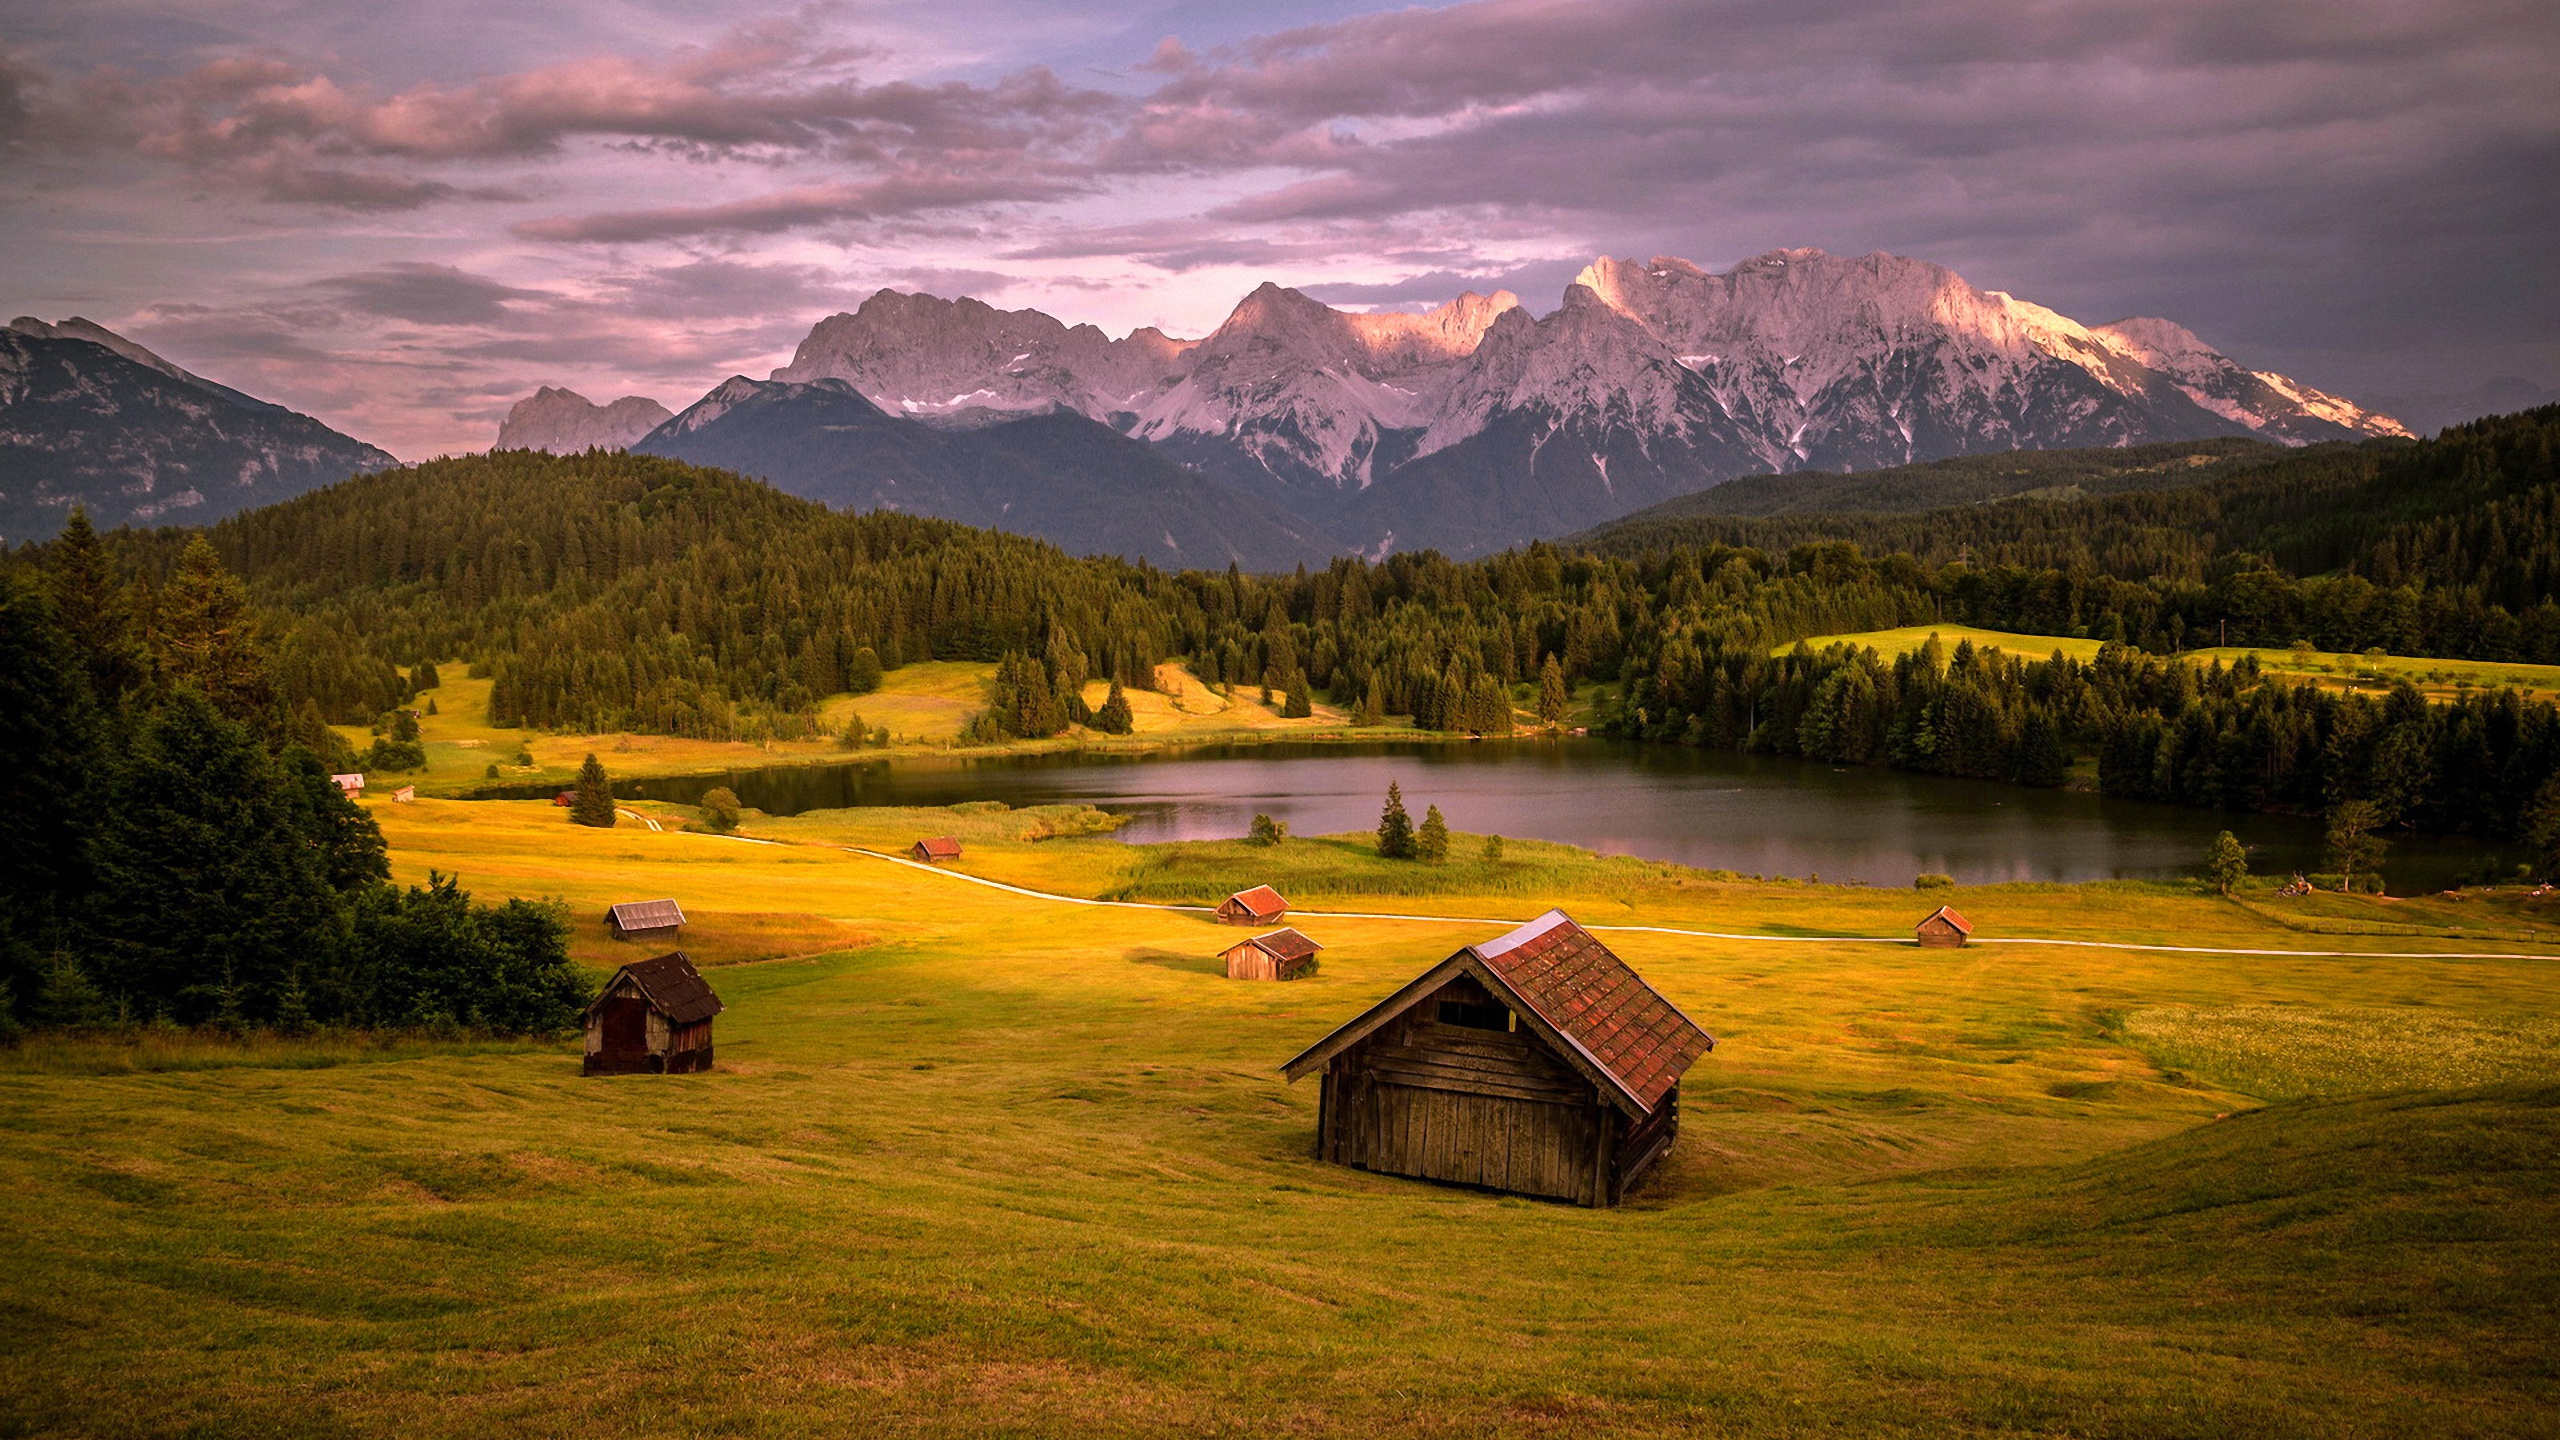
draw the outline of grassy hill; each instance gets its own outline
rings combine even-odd
[[[700,943],[732,939],[730,915],[852,926],[818,954],[718,967],[720,1069],[702,1077],[582,1080],[571,1047],[454,1053],[204,1042],[191,1067],[132,1073],[61,1043],[0,1056],[0,1159],[21,1237],[1,1315],[11,1422],[24,1434],[249,1436],[742,1434],[1419,1435],[2528,1435],[2548,1427],[2560,1265],[2560,1091],[2549,1047],[2508,1054],[2486,1086],[2265,1104],[2211,1064],[2212,1025],[2162,1032],[2142,1017],[2254,1004],[2389,1034],[2398,1016],[2505,1027],[2560,1016],[2560,976],[2546,959],[2352,960],[1986,946],[1960,951],[1616,933],[1608,940],[1721,1041],[1688,1080],[1680,1145],[1624,1209],[1598,1213],[1364,1174],[1312,1161],[1313,1087],[1282,1084],[1277,1063],[1431,961],[1497,926],[1296,917],[1329,946],[1316,977],[1284,986],[1225,982],[1213,952],[1236,933],[1191,915],[1044,902],[846,852],[928,827],[970,829],[965,870],[1079,893],[1198,868],[1024,814],[844,813],[748,827],[782,846],[642,829],[576,831],[541,804],[376,804],[404,879],[444,868],[483,894],[561,894],[588,925],[604,900],[671,893],[705,912]],[[1896,934],[1925,906],[1905,892],[1707,882],[1675,868],[1608,861],[1586,874],[1526,850],[1508,863],[1541,890],[1435,895],[1430,913],[1517,916],[1552,899],[1591,923],[1692,925],[1737,933]],[[2150,885],[1958,891],[1982,932],[2291,949],[2305,940],[2251,910]],[[1418,909],[1391,896],[1344,897],[1327,909]],[[2435,949],[2397,936],[2328,948]]]

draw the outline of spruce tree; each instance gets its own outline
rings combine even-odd
[[[1426,816],[1414,841],[1414,852],[1417,858],[1428,863],[1439,863],[1448,857],[1451,841],[1447,825],[1437,805],[1427,806]]]
[[[1369,676],[1361,699],[1354,715],[1354,724],[1362,726],[1380,726],[1385,721],[1385,703],[1383,681],[1374,670]]]
[[[1539,685],[1538,718],[1541,725],[1551,728],[1560,727],[1568,711],[1569,694],[1562,670],[1554,655],[1550,652],[1541,668]]]
[[[618,822],[609,776],[597,756],[591,752],[586,755],[579,772],[569,818],[575,824],[597,828],[614,828]]]
[[[0,574],[0,956],[0,978],[21,1000],[36,992],[35,955],[69,940],[93,883],[92,842],[108,754],[104,720],[89,691],[89,671],[43,590],[14,574]]]
[[[141,682],[145,667],[143,654],[133,632],[131,610],[103,544],[82,508],[74,507],[60,536],[45,549],[46,570],[56,618],[73,643],[89,676],[91,692],[101,705],[109,708]]]
[[[2207,853],[2206,877],[2217,895],[2229,897],[2248,875],[2245,849],[2230,830],[2220,832]]]
[[[271,663],[260,637],[253,610],[241,584],[225,567],[201,532],[187,542],[174,575],[158,597],[153,656],[167,682],[193,684],[220,713],[266,738],[281,728]]]
[[[1119,680],[1113,680],[1105,703],[1096,714],[1096,728],[1105,733],[1120,735],[1132,734],[1134,729],[1134,715]]]
[[[1309,682],[1303,669],[1291,672],[1287,679],[1287,690],[1282,713],[1282,718],[1310,718],[1312,714],[1312,705]]]
[[[1397,782],[1391,781],[1377,829],[1378,854],[1384,859],[1411,859],[1415,852],[1415,842],[1411,821]]]

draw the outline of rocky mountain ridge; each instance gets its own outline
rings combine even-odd
[[[195,375],[109,329],[78,317],[54,324],[22,316],[0,331],[0,541],[43,539],[55,534],[76,504],[98,525],[202,524],[396,463],[393,456],[298,413]]]
[[[591,448],[624,450],[673,417],[669,410],[653,398],[629,395],[600,407],[574,391],[545,385],[509,409],[492,448],[538,450],[558,454],[578,453]]]

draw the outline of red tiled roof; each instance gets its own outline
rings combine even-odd
[[[1293,961],[1313,956],[1323,947],[1293,927],[1285,928],[1252,938],[1248,943],[1255,945],[1282,961]]]
[[[1287,902],[1268,884],[1253,887],[1230,896],[1227,901],[1240,904],[1255,917],[1274,917],[1287,913]]]
[[[933,858],[955,858],[962,853],[962,844],[956,837],[942,836],[925,838],[917,841],[915,847]]]
[[[1954,911],[1951,907],[1942,905],[1919,923],[1925,926],[1929,921],[1943,917],[1954,926],[1959,933],[1970,935],[1973,929],[1972,925],[1958,912]]]
[[[1560,910],[1555,910],[1497,939],[1469,948],[1517,997],[1566,1037],[1650,1112],[1696,1059],[1714,1047],[1712,1039],[1651,987],[1619,957]]]

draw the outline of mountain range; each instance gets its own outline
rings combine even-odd
[[[2139,317],[2093,326],[1966,281],[1938,264],[1879,253],[1851,259],[1803,249],[1769,252],[1719,275],[1677,258],[1592,261],[1542,319],[1509,293],[1466,294],[1428,313],[1349,314],[1278,284],[1258,287],[1209,335],[1194,342],[1144,328],[1120,339],[1037,312],[886,290],[819,323],[768,382],[733,379],[714,395],[761,383],[758,418],[798,437],[757,444],[756,473],[798,493],[852,496],[871,459],[925,443],[913,438],[1032,415],[1071,416],[1145,444],[1225,487],[1235,507],[1222,543],[1242,551],[1287,547],[1242,538],[1257,512],[1278,511],[1328,549],[1369,553],[1427,547],[1464,557],[1565,533],[1742,476],[1794,471],[1850,471],[2019,449],[2119,446],[2231,436],[2298,444],[2407,434],[2397,421],[2272,372],[2249,370],[2170,321]],[[657,453],[721,464],[680,416],[639,446]],[[1105,540],[1133,555],[1166,548],[1150,522],[1143,531],[1102,526]],[[1030,482],[975,476],[971,519]],[[900,507],[943,504],[910,484],[866,492]],[[841,428],[847,391],[892,423]],[[987,523],[1022,525],[1019,509]]]
[[[394,457],[309,417],[194,375],[104,327],[77,317],[55,324],[21,316],[0,332],[0,541],[43,539],[57,532],[73,506],[82,506],[100,526],[209,522],[395,463]]]

